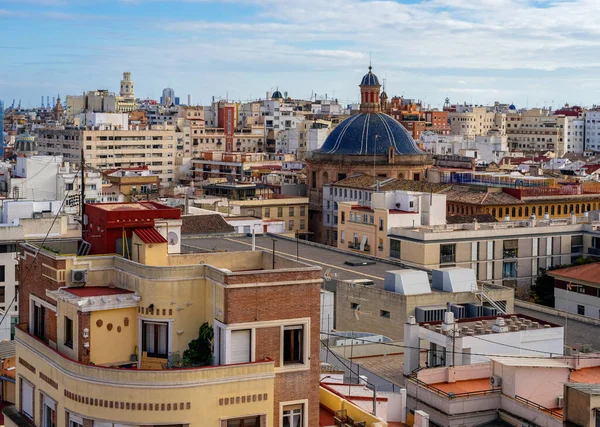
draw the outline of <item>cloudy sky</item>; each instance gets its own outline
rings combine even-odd
[[[0,0],[0,98],[10,105],[13,98],[22,99],[23,106],[38,106],[42,95],[51,97],[102,88],[117,91],[123,70],[132,72],[138,98],[159,98],[163,87],[172,87],[183,100],[191,93],[193,103],[207,104],[212,97],[239,100],[257,99],[276,87],[296,98],[309,98],[312,93],[337,98],[344,103],[358,100],[358,84],[372,56],[373,71],[387,82],[387,94],[421,99],[435,107],[441,107],[448,96],[452,102],[478,103],[514,102],[518,107],[600,103],[600,25],[596,24],[600,11],[599,0],[403,0],[296,0]]]

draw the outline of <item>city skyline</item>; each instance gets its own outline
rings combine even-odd
[[[122,71],[132,71],[137,97],[159,99],[164,87],[172,87],[184,102],[190,93],[194,104],[208,104],[212,97],[243,101],[265,97],[266,92],[278,88],[294,98],[307,99],[314,93],[347,103],[359,100],[358,83],[372,57],[373,71],[386,83],[387,94],[419,99],[439,109],[447,96],[454,103],[490,104],[497,100],[523,107],[561,106],[566,102],[588,106],[597,103],[594,93],[600,86],[594,77],[600,65],[591,53],[600,42],[600,32],[592,20],[600,5],[592,0],[556,1],[484,1],[474,4],[465,0],[385,1],[332,0],[325,10],[317,0],[291,5],[271,0],[231,0],[220,2],[205,0],[103,0],[7,0],[0,6],[2,49],[5,63],[0,72],[0,97],[9,107],[12,99],[21,100],[23,108],[39,106],[40,96],[75,95],[87,90],[106,89],[117,93]]]

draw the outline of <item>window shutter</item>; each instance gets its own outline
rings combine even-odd
[[[234,364],[237,363],[245,363],[250,362],[250,353],[251,335],[250,330],[237,330],[231,332],[231,358],[230,363]]]
[[[33,419],[34,414],[33,413],[33,388],[31,384],[24,380],[21,380],[21,411],[30,418]]]

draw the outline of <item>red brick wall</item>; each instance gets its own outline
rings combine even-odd
[[[28,323],[30,314],[29,311],[29,302],[31,294],[54,305],[56,302],[46,297],[46,290],[56,290],[61,286],[65,286],[64,282],[59,283],[42,276],[42,263],[56,269],[65,269],[65,261],[52,259],[40,253],[34,263],[33,259],[34,254],[29,253],[26,262],[22,255],[20,259],[19,272],[20,289],[19,292],[19,315],[20,323]],[[56,341],[56,317],[53,312],[46,310],[46,322],[50,329],[45,333],[50,340]]]
[[[311,319],[311,328],[307,337],[310,341],[310,353],[308,359],[310,370],[277,374],[275,382],[274,413],[274,427],[279,427],[279,406],[280,402],[308,399],[309,403],[305,413],[309,421],[309,426],[313,426],[318,419],[319,403],[319,395],[318,384],[319,380],[320,326],[320,283],[279,286],[271,286],[240,288],[225,288],[225,323],[255,322],[307,317]],[[280,327],[269,327],[256,330],[256,360],[267,357],[276,361],[275,367],[280,365]],[[293,280],[288,277],[297,273],[281,273],[278,280]],[[307,274],[303,273],[302,281],[308,279]]]
[[[90,353],[89,348],[84,348],[84,342],[90,342],[91,336],[91,329],[90,325],[91,313],[89,312],[83,313],[78,311],[78,316],[79,326],[78,331],[74,331],[74,333],[78,333],[78,356],[78,360],[82,363],[88,364],[90,361]],[[88,338],[84,338],[83,332],[87,327],[89,336]]]
[[[258,361],[269,358],[275,361],[274,367],[280,367],[280,356],[281,328],[279,327],[260,328],[256,330],[256,342],[255,359]]]

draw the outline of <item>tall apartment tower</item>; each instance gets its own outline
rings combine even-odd
[[[120,93],[121,97],[131,99],[135,98],[134,91],[134,83],[131,79],[131,72],[123,72],[123,78],[120,84]]]

